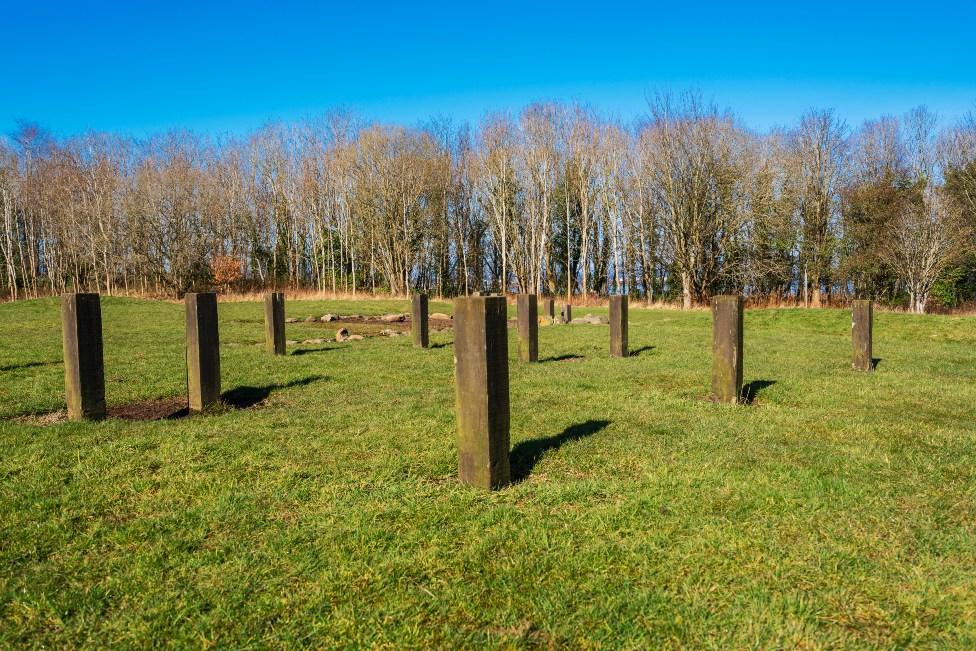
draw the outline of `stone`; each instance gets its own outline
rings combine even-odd
[[[298,344],[299,342],[296,340],[286,340],[286,342],[285,342],[287,346],[293,346]]]
[[[356,334],[352,334],[347,337],[347,341],[360,341],[364,340],[364,336],[362,335]]]
[[[380,317],[379,316],[379,320],[385,322],[389,323],[396,322],[401,322],[405,321],[408,315],[404,314],[388,314]]]
[[[443,313],[433,313],[429,315],[429,319],[436,320],[451,320],[452,318],[451,316]]]
[[[341,342],[346,341],[349,337],[349,333],[348,329],[343,327],[337,330],[335,337],[336,342]]]
[[[317,321],[315,320],[317,319],[313,316],[308,316],[304,318],[304,322],[309,323]]]
[[[737,403],[742,392],[743,363],[743,301],[741,296],[724,295],[712,297],[713,332],[712,388],[714,397],[717,401],[725,403]]]
[[[187,380],[189,411],[200,412],[219,401],[221,388],[217,301],[215,293],[187,293],[185,297]]]
[[[607,319],[603,317],[591,314],[586,314],[585,316],[577,318],[572,319],[571,324],[585,324],[598,325],[607,323]]]
[[[412,297],[411,306],[411,328],[413,343],[414,347],[428,348],[429,342],[428,297],[423,294],[419,294]]]
[[[62,296],[61,311],[65,380],[65,390],[68,418],[72,420],[94,420],[104,418],[106,414],[103,347],[100,305],[100,296],[96,293],[70,293]]]
[[[504,297],[476,297],[457,298],[455,302],[455,378],[459,460],[458,464],[460,481],[466,484],[490,490],[502,488],[510,483],[510,416],[507,325],[507,304]]]
[[[266,346],[268,352],[277,355],[285,355],[284,294],[280,292],[271,292],[265,295],[265,324]]]
[[[521,362],[538,362],[538,327],[537,296],[532,294],[518,294],[517,299],[517,322],[519,341],[519,357]]]
[[[869,300],[854,300],[852,308],[852,328],[853,368],[862,371],[873,371],[873,350],[872,346],[873,330],[873,303]]]
[[[562,323],[572,323],[572,304],[564,304],[561,309],[560,317]]]
[[[296,323],[300,320],[294,317],[290,317],[285,319],[285,323],[287,324]]]
[[[628,320],[629,300],[627,296],[611,296],[609,300],[610,328],[610,355],[614,357],[628,357]]]
[[[302,341],[301,343],[304,344],[321,344],[325,342],[325,340],[321,338],[313,338],[311,339],[307,339]]]
[[[395,331],[387,328],[382,330],[378,333],[380,337],[381,336],[388,337],[393,337],[398,335],[399,334]]]
[[[338,315],[332,314],[324,314],[320,319],[321,322],[330,322],[335,321],[339,319]]]

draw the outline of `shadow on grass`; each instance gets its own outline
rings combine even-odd
[[[651,345],[647,345],[649,346],[644,346],[637,349],[633,350],[629,353],[629,356],[634,357],[640,356],[642,353],[651,351],[655,349],[655,346]]]
[[[449,347],[453,345],[453,342],[443,342],[441,343],[431,344],[427,347],[431,349],[436,349]]]
[[[167,398],[146,400],[111,406],[107,409],[107,418],[131,421],[149,421],[181,419],[191,415],[187,403],[187,397],[183,395]],[[276,390],[307,385],[325,378],[320,375],[315,375],[285,383],[260,386],[241,386],[225,392],[221,395],[221,402],[204,410],[203,415],[224,412],[228,410],[245,409],[257,406]]]
[[[571,361],[584,360],[583,356],[578,355],[574,354],[563,354],[563,355],[547,357],[539,360],[540,363],[552,362],[567,361]]]
[[[289,355],[295,356],[313,354],[322,353],[332,351],[337,348],[331,347],[326,348],[304,349],[297,349],[292,351]]]
[[[882,361],[883,361],[882,358],[872,358],[871,362],[873,362],[871,366],[872,370],[876,370]]]
[[[52,361],[35,361],[19,364],[15,364],[0,366],[0,372],[11,371],[44,366],[56,365],[62,363],[61,360],[54,360]]]
[[[273,391],[300,386],[304,386],[325,379],[322,375],[314,375],[285,383],[260,386],[240,386],[225,392],[221,396],[222,402],[229,407],[235,409],[244,409],[252,407],[264,401]]]
[[[545,453],[551,450],[555,450],[567,443],[590,436],[609,426],[610,421],[604,420],[589,420],[582,423],[570,426],[557,435],[539,439],[524,441],[516,445],[510,452],[511,477],[513,482],[518,482],[527,478],[531,473],[534,467]]]
[[[741,396],[741,402],[744,404],[753,404],[760,391],[776,383],[774,380],[754,380],[743,386]]]

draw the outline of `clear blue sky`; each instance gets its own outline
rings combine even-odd
[[[607,2],[512,3],[330,2],[232,3],[214,7],[205,2],[54,2],[39,0],[0,0],[4,28],[0,32],[0,133],[11,132],[17,119],[33,120],[63,136],[91,129],[137,134],[180,127],[217,133],[243,131],[273,119],[295,119],[343,105],[373,119],[413,124],[435,114],[477,122],[486,110],[516,108],[538,99],[581,100],[609,114],[631,119],[645,110],[648,91],[695,88],[757,129],[793,122],[805,109],[833,107],[853,126],[867,117],[901,113],[923,102],[949,121],[976,107],[976,3],[951,0],[940,2],[779,2],[750,4],[693,2],[629,5]]]

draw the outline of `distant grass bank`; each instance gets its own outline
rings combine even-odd
[[[219,304],[225,408],[203,416],[169,418],[185,391],[182,305],[108,297],[102,301],[108,404],[122,414],[156,405],[160,410],[91,424],[43,420],[64,406],[58,302],[53,298],[0,305],[0,647],[91,648],[121,647],[654,648],[976,648],[976,318],[876,314],[874,374],[851,371],[850,316],[846,310],[750,309],[745,316],[745,382],[752,388],[752,406],[722,406],[708,402],[711,334],[709,312],[630,309],[630,359],[609,358],[607,325],[542,326],[539,365],[520,364],[510,331],[513,487],[488,495],[456,482],[452,332],[432,332],[432,350],[414,350],[408,337],[290,346],[288,356],[273,358],[263,351],[262,306],[254,301]],[[290,301],[285,316],[407,312],[408,301]],[[328,323],[288,323],[287,339],[301,341],[333,336]],[[430,311],[450,313],[451,303],[431,302]]]

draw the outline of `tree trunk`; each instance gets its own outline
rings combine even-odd
[[[683,301],[683,309],[691,309],[692,305],[692,300],[691,277],[689,272],[682,272],[681,274]]]

